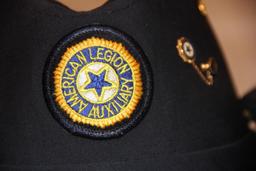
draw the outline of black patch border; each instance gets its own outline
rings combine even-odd
[[[74,135],[85,137],[95,138],[99,139],[114,138],[119,137],[125,134],[130,130],[136,126],[144,117],[148,111],[151,103],[153,92],[153,76],[151,67],[148,60],[146,56],[140,47],[133,38],[132,38],[118,29],[109,26],[101,25],[89,25],[76,30],[59,41],[53,49],[48,58],[46,64],[44,68],[43,81],[43,89],[46,101],[52,115],[65,129]],[[55,101],[54,92],[54,81],[53,72],[57,66],[60,61],[62,56],[68,47],[70,47],[80,42],[81,41],[92,37],[96,37],[118,42],[122,43],[125,47],[140,64],[140,68],[142,77],[143,87],[143,93],[142,97],[135,110],[129,119],[126,119],[121,122],[103,129],[84,124],[80,124],[72,121],[68,116],[59,106]]]

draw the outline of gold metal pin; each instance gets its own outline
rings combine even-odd
[[[197,72],[201,78],[206,84],[210,86],[213,85],[214,81],[214,77],[217,72],[218,67],[216,62],[212,57],[208,59],[209,60],[205,63],[202,63],[198,66],[195,61],[196,61],[195,50],[193,46],[185,37],[182,37],[178,39],[176,49],[177,47],[178,53],[179,55],[184,62],[187,63],[191,64],[193,67]]]
[[[253,118],[251,111],[247,109],[244,109],[243,112],[244,117],[248,120],[248,124],[247,124],[249,129],[254,132],[256,133],[256,122]]]
[[[207,14],[207,8],[204,0],[198,0],[198,8],[202,15],[206,16]]]

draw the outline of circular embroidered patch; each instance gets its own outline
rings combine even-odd
[[[114,137],[122,135],[137,124],[143,116],[149,106],[152,88],[150,69],[143,53],[138,46],[132,40],[122,33],[109,27],[95,26],[91,26],[79,30],[68,36],[57,45],[49,59],[45,71],[45,85],[46,98],[50,108],[54,116],[65,128],[73,133],[90,137],[105,138]]]
[[[69,48],[62,57],[54,73],[55,100],[58,104],[69,116],[74,122],[80,123],[103,128],[113,125],[131,116],[142,96],[143,91],[140,67],[139,63],[134,58],[121,44],[100,38],[91,37]]]

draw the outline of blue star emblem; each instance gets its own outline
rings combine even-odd
[[[91,82],[84,88],[87,89],[93,89],[93,87],[96,91],[99,97],[100,96],[101,96],[102,91],[103,87],[108,87],[112,86],[112,84],[106,81],[105,82],[105,78],[106,70],[105,70],[98,75],[96,75],[90,72],[88,72]]]

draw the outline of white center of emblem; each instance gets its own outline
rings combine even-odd
[[[77,80],[76,82],[77,88],[82,97],[92,103],[97,103],[97,104],[101,103],[101,104],[106,102],[110,100],[118,93],[119,85],[119,80],[118,76],[113,68],[108,64],[101,62],[93,62],[89,64],[88,64],[82,68],[78,74]]]

